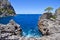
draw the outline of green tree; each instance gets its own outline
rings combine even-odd
[[[49,14],[51,11],[52,10],[54,9],[52,7],[48,7],[44,10],[47,11]]]

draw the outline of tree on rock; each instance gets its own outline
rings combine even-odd
[[[48,7],[44,10],[47,11],[49,14],[51,11],[52,10],[54,9],[52,7]]]

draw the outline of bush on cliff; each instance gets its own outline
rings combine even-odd
[[[53,8],[52,7],[48,7],[44,10],[48,12],[45,13],[47,19],[54,18],[52,19],[56,19],[56,16],[54,14],[53,16],[51,10],[53,10]]]
[[[10,14],[13,14],[15,12],[12,10],[8,9],[8,11],[6,11]]]
[[[47,11],[49,14],[51,11],[52,10],[54,9],[52,7],[48,7],[44,10]]]
[[[54,15],[52,16],[51,17],[51,18],[56,19],[56,16]]]

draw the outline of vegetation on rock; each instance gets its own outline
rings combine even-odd
[[[44,10],[47,11],[49,14],[51,11],[52,10],[54,9],[52,7],[48,7]]]
[[[11,5],[8,1],[8,0],[5,1],[5,0],[2,1],[2,0],[0,2],[0,17],[10,16],[14,16],[16,14],[13,7]],[[5,3],[4,4],[4,2],[5,2]]]
[[[51,18],[56,19],[56,15],[52,15],[52,14],[54,14],[50,11],[54,9],[52,7],[48,7],[44,10],[48,12],[45,13],[48,14],[50,14],[48,15],[47,14],[49,20]],[[60,10],[60,8],[56,9],[59,10]],[[51,15],[50,17],[49,15]]]
[[[54,15],[52,16],[51,17],[51,18],[56,19],[56,16]]]

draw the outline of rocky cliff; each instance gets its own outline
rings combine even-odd
[[[38,24],[39,29],[42,33],[43,35],[41,39],[44,40],[60,40],[60,14],[59,16],[60,12],[60,9],[57,9],[54,15],[52,15],[48,13],[44,13],[40,19],[39,23]],[[56,15],[56,19],[55,17]],[[48,15],[47,16],[47,14],[48,14]],[[48,16],[49,15],[51,16]]]
[[[8,0],[0,0],[0,17],[10,16],[14,16],[16,14],[14,9]]]

